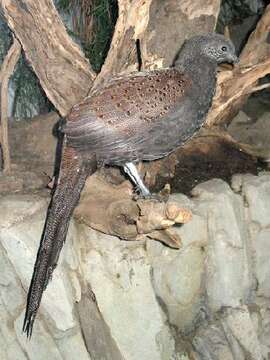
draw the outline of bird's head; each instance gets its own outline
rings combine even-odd
[[[178,55],[178,62],[183,64],[182,60],[189,61],[193,58],[200,58],[202,57],[209,60],[210,62],[218,64],[225,63],[235,64],[239,61],[235,51],[235,48],[232,42],[224,37],[223,35],[215,33],[210,33],[205,35],[200,35],[189,38],[191,39],[186,40]]]
[[[200,49],[201,53],[208,57],[209,59],[213,60],[218,64],[225,63],[229,63],[233,64],[238,62],[238,58],[235,51],[235,48],[232,42],[224,37],[224,36],[220,34],[213,33],[205,36],[200,36],[193,38],[194,42],[197,43],[198,48]]]

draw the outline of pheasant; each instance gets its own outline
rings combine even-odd
[[[64,139],[60,169],[49,207],[39,248],[29,291],[23,329],[27,336],[31,337],[34,321],[41,302],[42,295],[56,266],[68,229],[69,222],[86,180],[88,176],[93,174],[101,165],[121,166],[144,197],[151,195],[138,173],[135,164],[140,161],[152,161],[166,156],[193,136],[203,125],[215,92],[217,68],[219,63],[234,63],[238,60],[232,43],[219,34],[213,33],[206,35],[193,37],[185,42],[180,50],[172,67],[164,69],[133,73],[115,78],[93,92],[81,102],[73,107],[66,119],[66,123],[63,129]]]

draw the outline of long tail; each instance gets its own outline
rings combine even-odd
[[[42,295],[49,281],[56,266],[64,242],[66,238],[70,219],[74,209],[78,202],[87,177],[96,170],[96,162],[94,157],[88,161],[83,161],[73,148],[67,147],[64,143],[60,170],[55,191],[52,197],[48,210],[45,224],[35,264],[30,287],[28,293],[27,304],[23,327],[23,331],[27,334],[27,337],[31,337],[35,318],[41,301]]]

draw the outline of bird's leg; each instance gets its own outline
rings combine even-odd
[[[123,167],[123,168],[125,172],[130,178],[135,185],[136,185],[136,189],[138,189],[143,197],[151,197],[151,193],[150,192],[143,182],[138,172],[136,166],[131,162],[127,162]]]

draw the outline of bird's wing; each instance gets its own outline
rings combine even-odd
[[[191,80],[176,69],[163,69],[141,73],[137,73],[121,77],[111,81],[104,87],[91,95],[79,104],[75,105],[67,118],[67,122],[64,131],[67,136],[67,141],[68,145],[81,150],[93,151],[102,157],[113,156],[117,157],[117,151],[121,152],[121,157],[126,150],[131,158],[127,158],[132,161],[132,156],[136,157],[132,141],[137,134],[146,131],[162,118],[163,118],[174,109],[177,103],[181,102],[188,92],[191,86]]]

